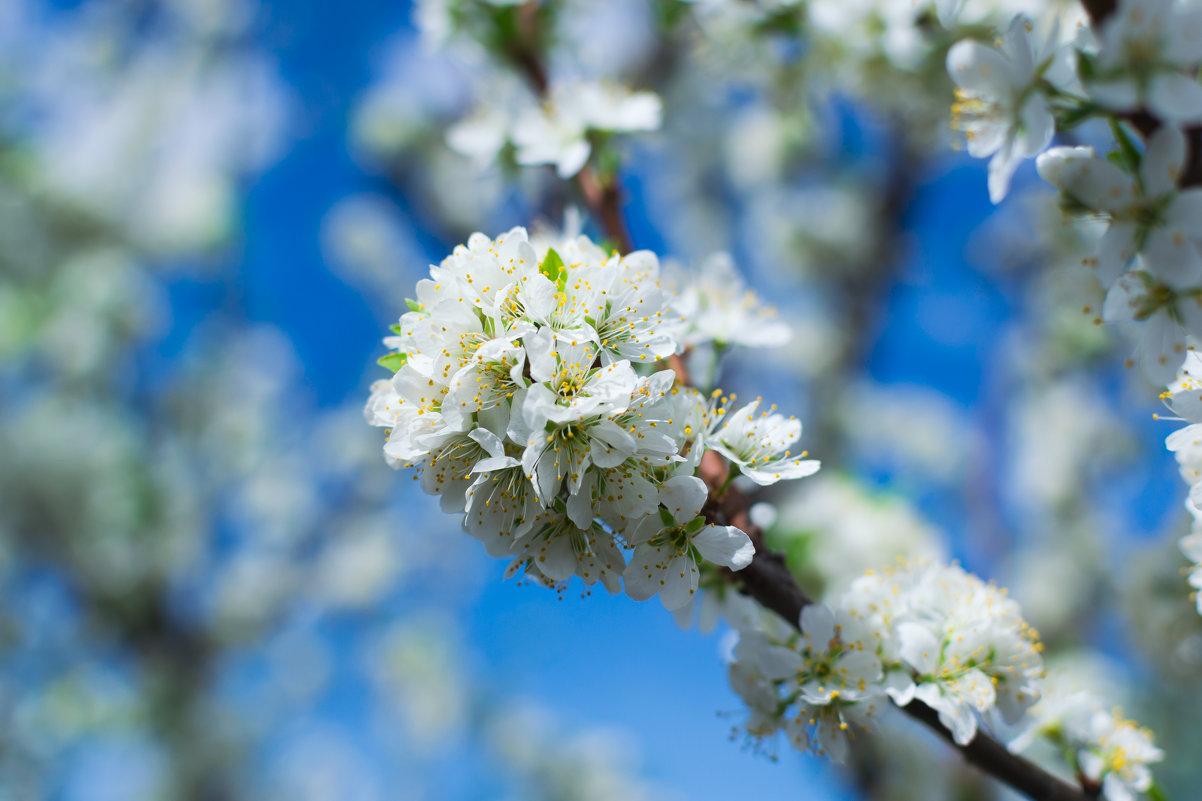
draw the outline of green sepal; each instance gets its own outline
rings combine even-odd
[[[691,535],[696,533],[703,529],[707,524],[706,519],[702,516],[698,516],[688,523],[685,528],[686,532]]]
[[[400,335],[402,332],[401,328],[399,324],[394,324],[389,326],[389,328],[394,334]]]
[[[563,260],[554,249],[549,249],[547,255],[539,266],[539,271],[560,288],[561,277],[566,282],[566,273]]]
[[[422,305],[416,300],[407,298],[405,302],[410,311],[417,312],[422,311]]]
[[[662,506],[658,508],[659,515],[662,522],[665,527],[674,528],[676,525],[675,521],[670,511]]]
[[[1138,171],[1142,158],[1140,153],[1121,123],[1112,118],[1110,122],[1110,127],[1118,145],[1118,150],[1108,154],[1107,158],[1120,167],[1133,174]]]
[[[378,359],[378,364],[389,369],[394,373],[403,367],[407,360],[407,354],[400,352],[394,352],[386,355]]]

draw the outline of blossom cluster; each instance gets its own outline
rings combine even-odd
[[[447,131],[447,143],[482,167],[495,161],[507,144],[513,147],[515,160],[522,165],[553,165],[561,178],[569,178],[579,173],[593,153],[593,141],[601,134],[653,131],[660,127],[662,108],[660,99],[652,92],[633,92],[620,84],[589,81],[573,81],[553,85],[542,103],[515,101],[499,102],[492,96],[472,113]]]
[[[1080,686],[1075,678],[1084,666],[1078,665],[1076,670],[1051,671],[1042,686],[1042,695],[1038,703],[1031,708],[1029,726],[1009,745],[1012,751],[1027,751],[1039,736],[1069,757],[1072,765],[1083,778],[1098,788],[1108,801],[1131,801],[1152,788],[1153,780],[1148,765],[1163,759],[1164,754],[1153,742],[1152,732],[1125,718],[1119,710],[1108,708],[1093,690]]]
[[[712,524],[701,513],[710,491],[696,472],[707,448],[725,456],[732,468],[761,486],[814,473],[818,463],[792,451],[802,425],[755,400],[736,409],[733,396],[703,394],[679,382],[671,369],[655,369],[684,348],[682,334],[693,329],[659,279],[659,261],[652,252],[608,253],[583,236],[550,243],[533,240],[517,227],[494,240],[476,233],[419,282],[410,308],[385,342],[393,351],[380,361],[396,371],[391,379],[375,382],[365,411],[369,423],[389,429],[384,453],[392,465],[418,467],[423,489],[440,497],[443,511],[463,514],[463,528],[536,582],[560,586],[574,575],[643,601],[657,594],[669,610],[687,606],[696,593],[703,560],[738,571],[750,563],[755,550],[746,533],[732,526]]]
[[[1072,214],[1109,223],[1094,252],[1084,259],[1108,292],[1101,316],[1106,322],[1137,323],[1136,359],[1152,382],[1165,385],[1174,379],[1189,346],[1187,336],[1202,336],[1202,223],[1202,190],[1180,188],[1187,157],[1185,136],[1178,126],[1202,121],[1202,87],[1189,70],[1202,60],[1202,13],[1190,4],[1173,0],[1120,0],[1115,11],[1099,24],[1079,29],[1068,42],[1057,25],[1041,37],[1027,17],[1017,16],[995,47],[971,40],[960,41],[948,51],[948,71],[958,88],[952,122],[964,132],[971,155],[990,158],[989,191],[995,203],[1002,199],[1021,160],[1036,157],[1039,174],[1060,191],[1063,207]],[[1089,147],[1050,147],[1055,131],[1077,125],[1093,116],[1111,121],[1117,150],[1106,159]],[[1144,109],[1162,121],[1141,152],[1124,129],[1123,116]]]
[[[731,683],[752,710],[746,730],[759,737],[783,729],[795,747],[829,753],[838,761],[848,752],[848,740],[857,728],[868,726],[889,700],[902,707],[917,699],[932,708],[960,746],[976,736],[981,718],[1015,724],[1038,698],[1043,668],[1036,632],[1023,620],[1018,604],[997,588],[955,566],[915,561],[860,577],[830,608],[812,604],[801,611],[800,635],[777,624],[743,631],[730,668]]]

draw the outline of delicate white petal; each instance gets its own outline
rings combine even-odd
[[[750,564],[755,554],[755,548],[746,533],[733,526],[710,525],[704,528],[692,537],[691,541],[705,559],[713,563],[723,565],[735,571],[741,570]]]

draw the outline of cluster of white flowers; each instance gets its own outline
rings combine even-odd
[[[590,159],[596,135],[658,130],[661,122],[662,105],[658,96],[650,92],[633,92],[620,84],[589,81],[573,81],[553,85],[541,104],[519,97],[503,104],[494,98],[448,130],[447,142],[456,151],[471,158],[479,167],[493,163],[507,144],[513,145],[515,161],[523,165],[554,165],[560,177],[569,178],[577,174]]]
[[[1189,346],[1187,337],[1202,335],[1202,209],[1202,190],[1179,188],[1187,159],[1186,137],[1176,126],[1202,119],[1202,86],[1189,71],[1202,60],[1202,10],[1175,0],[1121,0],[1096,31],[1082,27],[1071,42],[1063,41],[1057,25],[1045,39],[1033,40],[1033,26],[1023,15],[1015,18],[995,49],[969,39],[958,43],[948,52],[948,71],[958,87],[952,122],[965,133],[970,154],[990,157],[989,195],[996,203],[1004,197],[1016,167],[1025,158],[1038,157],[1039,175],[1058,188],[1068,212],[1110,222],[1093,255],[1085,259],[1108,292],[1101,317],[1107,322],[1139,322],[1136,357],[1153,383],[1166,384],[1174,379]],[[1118,150],[1107,160],[1087,147],[1058,147],[1048,150],[1057,126],[1069,127],[1092,116],[1111,120]],[[1120,114],[1149,110],[1163,123],[1149,138],[1142,154],[1123,129]]]
[[[732,684],[753,710],[747,731],[759,737],[784,728],[793,744],[831,753],[837,760],[845,754],[850,729],[869,722],[887,699],[903,707],[916,699],[931,707],[959,745],[968,744],[977,733],[980,717],[998,714],[1006,723],[1015,723],[1038,698],[1043,668],[1036,632],[1022,620],[1019,606],[1000,590],[953,565],[913,562],[861,576],[830,610],[820,606],[806,606],[800,621],[801,635],[761,628],[743,632],[730,670]]]
[[[657,594],[670,610],[687,606],[696,592],[702,559],[736,570],[749,565],[755,550],[746,534],[733,526],[710,524],[700,513],[710,492],[696,473],[703,451],[711,448],[729,459],[733,469],[764,485],[813,473],[819,464],[790,450],[800,435],[800,422],[760,408],[759,399],[733,410],[730,395],[706,398],[657,365],[685,348],[679,333],[687,328],[671,293],[660,287],[658,259],[651,252],[607,253],[583,236],[563,240],[555,248],[532,242],[520,227],[494,240],[476,233],[417,284],[416,299],[386,342],[394,352],[380,360],[396,374],[375,384],[365,412],[370,423],[390,429],[384,452],[391,464],[420,467],[423,489],[440,496],[443,510],[463,514],[463,526],[495,555],[512,557],[512,567],[543,583],[560,586],[574,575],[616,593],[623,577],[628,595],[641,601]],[[634,549],[628,566],[623,550]]]
[[[1127,719],[1117,710],[1109,710],[1093,691],[1074,685],[1072,679],[1077,672],[1051,673],[1042,687],[1043,696],[1030,711],[1028,728],[1009,746],[1016,751],[1025,751],[1040,736],[1071,757],[1080,775],[1099,788],[1107,801],[1132,801],[1152,787],[1152,776],[1148,766],[1163,759],[1164,753],[1154,745],[1152,732]]]
[[[1178,183],[1185,165],[1186,144],[1183,132],[1165,125],[1150,138],[1135,175],[1131,176],[1111,161],[1095,156],[1091,148],[1055,148],[1039,157],[1040,175],[1058,187],[1071,204],[1107,218],[1110,223],[1093,256],[1086,260],[1108,291],[1102,317],[1111,322],[1137,321],[1141,325],[1136,352],[1138,360],[1151,381],[1166,385],[1175,378],[1187,352],[1187,335],[1202,335],[1202,259],[1197,248],[1202,241],[1202,189],[1179,190]]]

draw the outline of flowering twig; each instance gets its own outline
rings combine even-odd
[[[630,253],[634,248],[621,209],[621,194],[614,175],[602,182],[590,163],[586,163],[572,179],[573,184],[579,192],[590,214],[621,253]],[[542,102],[546,102],[549,96],[550,82],[539,51],[536,45],[537,3],[528,3],[518,12],[520,39],[513,41],[505,53]]]

